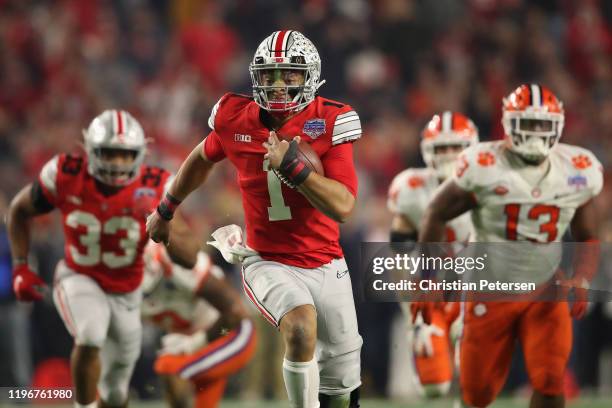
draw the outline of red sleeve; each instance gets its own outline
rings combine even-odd
[[[213,130],[208,135],[205,139],[203,145],[203,154],[209,161],[216,162],[220,161],[226,157],[225,153],[223,149],[219,135]]]
[[[358,181],[353,159],[353,143],[344,143],[332,147],[322,156],[322,163],[325,170],[325,176],[344,184],[352,195],[356,197],[358,188]]]

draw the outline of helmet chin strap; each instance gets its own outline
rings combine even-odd
[[[326,80],[321,80],[317,85],[315,88],[315,92],[318,91],[318,90],[322,85],[326,83]]]

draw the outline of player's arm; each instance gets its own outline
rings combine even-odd
[[[392,220],[390,232],[390,242],[415,242],[418,237],[418,231],[416,227],[405,215],[397,213],[394,216]]]
[[[570,224],[571,234],[574,241],[579,242],[587,242],[599,239],[598,238],[598,220],[597,207],[592,199],[578,208],[577,209]]]
[[[13,271],[13,288],[18,299],[28,301],[39,300],[43,297],[38,291],[41,287],[45,286],[44,282],[35,274],[30,269],[27,263],[30,243],[30,222],[32,218],[51,211],[54,207],[45,197],[38,182],[34,182],[24,187],[12,200],[9,207],[6,221],[12,259]]]
[[[459,187],[454,180],[450,179],[445,182],[439,191],[438,191],[425,211],[419,235],[418,242],[440,242],[444,241],[445,229],[447,222],[468,211],[476,207],[476,202],[472,193]]]
[[[223,334],[225,330],[231,330],[238,327],[243,319],[249,318],[248,313],[237,291],[224,279],[218,278],[211,273],[199,290],[197,295],[203,298],[219,311],[220,317],[215,323],[207,332],[207,338],[209,342]]]
[[[312,172],[306,180],[297,189],[302,193],[314,207],[337,222],[341,223],[346,222],[352,213],[355,205],[355,198],[345,185],[333,179],[322,176],[316,173]]]
[[[425,211],[421,225],[418,242],[422,243],[435,242],[444,242],[445,227],[448,222],[458,216],[476,207],[476,202],[472,194],[458,186],[454,180],[450,179],[445,182],[435,195]],[[430,301],[418,301],[410,303],[410,306],[413,323],[421,315],[425,324],[431,324],[434,302]],[[433,248],[422,248],[427,252],[433,250]]]
[[[147,220],[147,231],[152,239],[156,242],[162,242],[167,243],[169,238],[170,230],[169,224],[173,217],[176,209],[185,198],[205,181],[212,168],[214,163],[203,156],[203,142],[197,145],[182,164],[167,192],[156,211],[151,214]]]
[[[582,318],[586,313],[588,305],[588,289],[592,280],[597,272],[600,258],[600,244],[598,238],[598,223],[597,208],[592,199],[577,209],[571,222],[570,227],[573,240],[579,244],[575,244],[573,265],[574,273],[572,278],[566,280],[565,285],[569,288],[574,288],[575,299],[570,309],[571,316],[578,319]]]
[[[278,139],[276,133],[272,131],[267,143],[262,144],[269,150],[263,157],[270,160],[270,166],[278,171],[294,185],[296,185],[298,189],[314,207],[337,222],[345,222],[354,210],[355,200],[354,192],[350,191],[347,185],[330,176],[326,177],[313,172],[297,159],[297,151],[300,138],[296,137],[290,142]],[[336,155],[336,160],[330,159],[328,163],[334,163],[336,167],[343,167],[339,173],[343,173],[342,177],[348,177],[356,187],[357,180],[352,160],[352,149],[349,144],[345,146],[339,145],[331,147],[325,156]],[[329,166],[324,166],[328,175],[337,173]]]
[[[197,261],[197,256],[200,249],[200,242],[196,238],[193,232],[180,212],[176,212],[170,225],[170,232],[166,247],[168,255],[172,261],[186,268],[190,269],[194,267]]]
[[[579,207],[576,211],[570,225],[572,237],[574,241],[581,244],[576,244],[574,264],[574,275],[577,279],[591,282],[597,272],[600,256],[600,245],[598,235],[598,220],[597,207],[592,199],[586,203]]]

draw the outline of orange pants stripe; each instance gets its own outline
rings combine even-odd
[[[156,360],[154,368],[157,373],[163,375],[178,375],[182,378],[197,382],[211,381],[225,378],[241,369],[251,360],[256,344],[256,336],[253,324],[249,319],[244,319],[239,327],[223,337],[217,339],[193,354],[179,355],[164,354]]]

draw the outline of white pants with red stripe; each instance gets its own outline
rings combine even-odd
[[[339,395],[348,393],[360,385],[360,351],[363,340],[359,334],[350,278],[345,260],[338,259],[314,269],[306,269],[282,264],[278,262],[264,260],[258,257],[250,257],[245,260],[243,270],[243,283],[245,292],[261,313],[271,324],[277,326],[284,315],[300,305],[313,305],[317,313],[317,340],[316,351],[320,372],[320,392],[329,395]]]
[[[73,336],[76,345],[83,345],[101,348],[101,374],[98,390],[102,399],[112,405],[122,405],[127,398],[129,382],[136,362],[140,353],[142,329],[140,314],[142,295],[140,289],[124,294],[113,294],[104,292],[92,278],[74,271],[67,267],[61,260],[56,267],[53,292],[54,303],[69,332]]]

